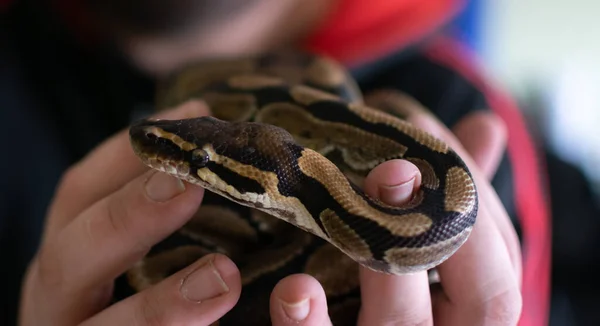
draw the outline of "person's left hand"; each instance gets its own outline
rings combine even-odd
[[[221,254],[207,255],[149,288],[111,305],[115,279],[146,255],[154,245],[184,225],[194,214],[202,202],[204,191],[201,187],[183,183],[178,179],[154,170],[149,171],[134,154],[129,141],[126,129],[106,141],[65,172],[59,184],[47,215],[42,242],[38,251],[30,263],[23,283],[18,325],[169,325],[192,324],[202,326],[212,325],[235,305],[241,293],[240,273],[233,261]],[[208,107],[196,101],[191,101],[160,114],[159,118],[178,119],[209,114]]]
[[[506,212],[489,181],[495,173],[504,149],[506,135],[503,124],[490,113],[475,113],[467,117],[456,126],[453,134],[439,122],[424,112],[415,112],[409,116],[409,121],[447,142],[466,162],[473,174],[479,194],[479,210],[475,227],[466,243],[449,259],[437,267],[442,287],[430,289],[427,272],[422,272],[410,275],[396,276],[379,273],[360,267],[360,279],[362,303],[358,325],[489,325],[515,325],[520,315],[521,307],[521,258],[518,238]],[[271,312],[273,325],[331,325],[324,292],[318,281],[309,275],[297,274],[283,279],[276,286],[271,297]],[[402,160],[394,160],[383,163],[371,171],[365,182],[365,192],[391,205],[402,203],[410,198],[412,191],[420,184],[420,174],[414,165]]]

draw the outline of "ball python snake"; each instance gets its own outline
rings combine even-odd
[[[265,54],[257,57],[208,60],[188,65],[160,83],[156,103],[158,110],[176,106],[192,99],[201,99],[207,103],[212,113],[210,117],[192,117],[180,120],[141,120],[130,126],[130,140],[135,153],[145,165],[207,189],[203,203],[194,217],[182,228],[152,249],[147,256],[121,277],[117,287],[123,297],[144,289],[210,252],[222,252],[232,258],[241,270],[243,289],[237,306],[215,325],[269,325],[269,294],[276,282],[287,275],[300,272],[311,274],[321,282],[328,298],[329,312],[335,325],[354,325],[360,300],[358,278],[358,265],[383,273],[402,274],[432,269],[450,257],[468,238],[477,216],[477,192],[471,174],[462,159],[445,143],[399,118],[406,105],[413,105],[404,94],[383,90],[363,97],[355,82],[340,64],[329,58],[300,52]],[[420,169],[422,182],[408,203],[395,208],[367,195],[362,191],[362,183],[369,170],[390,159],[406,159]]]

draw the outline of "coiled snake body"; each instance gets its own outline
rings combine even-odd
[[[303,53],[289,54],[285,53],[242,59],[228,59],[202,62],[179,71],[161,85],[157,104],[159,109],[174,106],[194,98],[202,99],[209,105],[213,116],[178,120],[139,121],[130,128],[130,137],[134,151],[146,165],[210,190],[194,218],[179,231],[158,245],[121,280],[132,292],[142,290],[209,252],[224,252],[240,267],[244,289],[239,304],[220,321],[221,325],[268,325],[268,295],[276,282],[287,274],[298,272],[309,273],[321,281],[328,297],[330,314],[335,324],[353,324],[359,303],[358,264],[383,273],[401,274],[431,269],[450,257],[468,238],[477,214],[477,194],[470,172],[457,154],[443,142],[414,127],[389,112],[402,112],[406,97],[401,94],[382,91],[367,97],[367,105],[347,72],[333,60]],[[397,158],[406,159],[418,167],[422,176],[421,186],[408,203],[400,207],[392,207],[364,194],[361,183],[368,172],[382,162]]]

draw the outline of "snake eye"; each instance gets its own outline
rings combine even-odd
[[[201,149],[196,149],[192,151],[191,158],[191,163],[195,166],[199,167],[203,167],[207,164],[209,160],[209,156],[207,152],[205,150]]]

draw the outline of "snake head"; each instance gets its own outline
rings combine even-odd
[[[160,171],[165,172],[190,182],[211,188],[217,180],[232,175],[231,171],[242,165],[270,165],[261,167],[272,171],[287,164],[276,163],[291,156],[283,153],[293,141],[292,136],[280,128],[265,124],[250,122],[228,122],[208,116],[181,120],[142,120],[132,125],[129,132],[131,144],[135,153],[145,165]],[[232,165],[232,162],[239,162],[241,165]],[[240,182],[232,182],[235,187]]]
[[[209,154],[202,148],[218,135],[224,122],[211,117],[203,117],[194,119],[174,120],[142,120],[135,123],[131,126],[129,131],[130,141],[135,154],[141,159],[143,163],[155,169],[180,177],[187,177],[191,170],[199,169],[205,167],[210,161]]]

